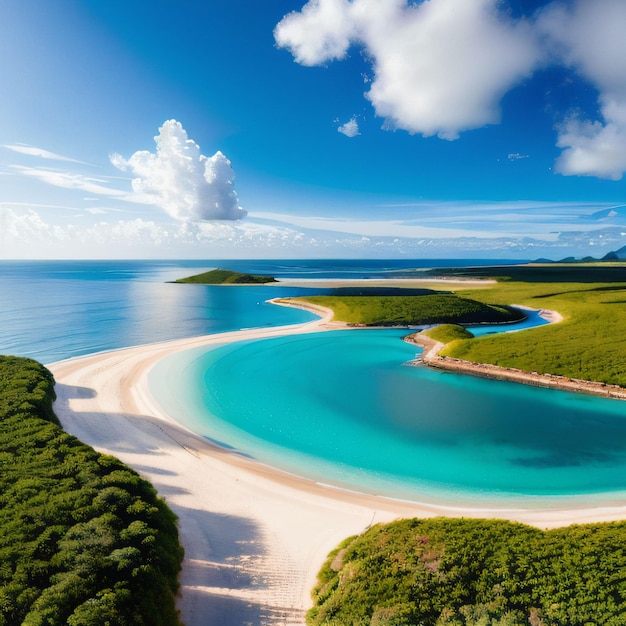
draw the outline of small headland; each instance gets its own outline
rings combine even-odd
[[[479,363],[447,356],[439,354],[444,347],[452,346],[453,342],[472,338],[472,336],[463,336],[462,331],[468,332],[462,327],[458,327],[459,331],[455,333],[446,328],[454,325],[441,325],[404,337],[405,341],[421,346],[424,350],[423,354],[411,364],[423,363],[435,369],[470,375],[482,378],[520,383],[534,386],[558,389],[566,391],[619,399],[626,399],[626,389],[620,386],[597,382],[571,378],[547,373],[529,372],[515,368],[510,368],[484,363]],[[558,314],[550,311],[558,322]]]
[[[424,347],[424,353],[411,364],[424,364],[437,369],[497,380],[503,380],[541,387],[618,399],[626,399],[626,389],[620,385],[557,374],[480,362],[441,354],[442,349],[453,354],[456,349],[474,338],[471,332],[465,326],[485,324],[506,324],[524,320],[523,305],[512,306],[496,304],[488,304],[447,292],[424,291],[421,295],[345,295],[336,292],[332,295],[281,299],[275,303],[308,309],[322,316],[329,310],[333,311],[332,326],[357,327],[395,327],[418,328],[422,331],[408,335],[404,340]],[[544,309],[540,314],[552,324],[564,321],[557,311]]]
[[[236,284],[240,285],[261,284],[274,283],[278,282],[275,278],[271,276],[242,273],[218,268],[199,274],[173,281],[175,283],[217,285],[231,285]]]

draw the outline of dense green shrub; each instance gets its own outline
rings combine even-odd
[[[52,375],[41,365],[31,360],[0,356],[0,626],[111,625],[151,624],[167,626],[179,624],[174,602],[182,554],[174,516],[150,484],[115,458],[98,453],[61,429],[53,413],[54,383]]]
[[[418,624],[425,626],[553,626],[619,626],[626,618],[626,522],[577,526],[545,531],[508,521],[436,518],[427,520],[404,520],[386,525],[376,525],[362,535],[347,540],[329,556],[320,573],[314,593],[315,606],[308,614],[308,624],[335,626],[412,626]]]
[[[429,337],[434,340],[446,344],[454,341],[467,339],[471,339],[475,336],[471,332],[464,327],[456,324],[440,324],[432,328],[422,331],[424,335]]]
[[[34,360],[3,355],[0,359],[0,413],[1,419],[20,414],[37,416],[54,423],[58,425],[59,423],[53,411],[53,403],[56,398],[54,390],[54,381],[51,373],[42,365]]]

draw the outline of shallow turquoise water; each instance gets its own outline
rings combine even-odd
[[[449,500],[504,499],[534,496],[563,498],[582,495],[604,501],[624,497],[626,477],[626,420],[623,402],[470,377],[403,365],[415,356],[416,348],[400,340],[407,331],[366,329],[297,335],[229,344],[206,352],[206,348],[177,354],[162,361],[152,373],[151,385],[165,409],[195,432],[263,461],[321,481],[400,498]]]

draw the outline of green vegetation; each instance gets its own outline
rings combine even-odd
[[[494,278],[500,280],[504,280],[539,283],[548,282],[576,282],[580,283],[599,282],[626,282],[626,263],[564,264],[533,264],[510,266],[494,266],[455,268],[441,268],[424,271],[424,276],[431,276],[455,278]]]
[[[418,296],[307,296],[301,300],[333,309],[336,319],[351,324],[358,324],[376,326],[399,326],[441,323],[477,323],[488,322],[492,323],[507,322],[523,319],[523,315],[505,306],[486,304],[469,298],[447,293]]]
[[[174,516],[149,483],[115,458],[100,454],[63,431],[53,413],[54,383],[52,374],[33,360],[0,356],[0,626],[99,626],[156,625],[171,626],[180,624],[174,601],[182,555]]]
[[[207,272],[174,281],[176,283],[199,284],[256,284],[273,283],[278,281],[274,277],[261,275],[254,275],[245,273],[241,273],[222,269],[216,269]]]
[[[530,372],[549,373],[573,378],[626,386],[626,283],[532,283],[504,281],[480,290],[471,290],[471,297],[477,300],[506,302],[526,305],[536,309],[547,309],[557,311],[564,317],[564,321],[514,333],[496,334],[452,344],[443,349],[441,355],[524,370]]]
[[[503,521],[434,518],[429,520],[404,520],[386,525],[377,525],[358,537],[348,539],[331,554],[320,572],[314,595],[314,606],[306,618],[310,626],[527,626],[617,626],[623,624],[626,611],[626,522],[573,526],[546,532],[520,524]]]
[[[421,332],[423,334],[436,341],[446,344],[448,344],[454,341],[474,338],[474,335],[464,327],[456,324],[441,324]]]

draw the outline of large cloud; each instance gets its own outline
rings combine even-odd
[[[525,20],[513,21],[498,11],[499,0],[431,0],[418,4],[398,0],[310,0],[299,13],[288,14],[275,28],[275,38],[278,45],[289,49],[297,61],[305,65],[314,65],[343,57],[351,44],[362,45],[372,61],[375,75],[367,95],[379,116],[385,118],[387,127],[430,136],[435,134],[447,139],[456,139],[459,132],[499,121],[499,100],[507,90],[532,72],[540,57],[540,48],[533,30]]]
[[[567,0],[551,2],[529,20],[505,14],[506,3],[495,0],[309,0],[300,12],[291,12],[277,26],[274,33],[277,44],[291,51],[296,61],[304,65],[315,65],[344,58],[352,45],[361,46],[373,64],[374,76],[367,96],[387,127],[454,140],[463,131],[499,121],[499,102],[504,94],[539,67],[555,63],[571,69],[598,91],[599,116],[591,120],[578,110],[565,113],[558,127],[557,146],[563,149],[554,171],[567,175],[585,175],[618,180],[626,170],[626,38],[623,33],[626,22],[626,0]]]
[[[557,3],[544,13],[539,25],[554,44],[557,56],[595,86],[599,93],[598,98],[602,119],[588,120],[574,114],[562,124],[559,130],[558,146],[565,149],[557,162],[557,171],[567,175],[590,175],[605,178],[620,179],[626,169],[626,38],[623,33],[626,22],[626,2],[622,0],[579,0],[570,8]]]
[[[235,220],[243,218],[247,213],[240,205],[234,186],[234,173],[229,160],[219,150],[211,158],[201,154],[199,146],[189,138],[183,126],[177,120],[169,120],[164,123],[155,139],[157,152],[137,151],[127,160],[118,154],[111,155],[111,162],[120,169],[131,171],[136,177],[132,182],[133,190],[137,200],[155,204],[166,210],[173,218],[184,221],[215,220]]]

